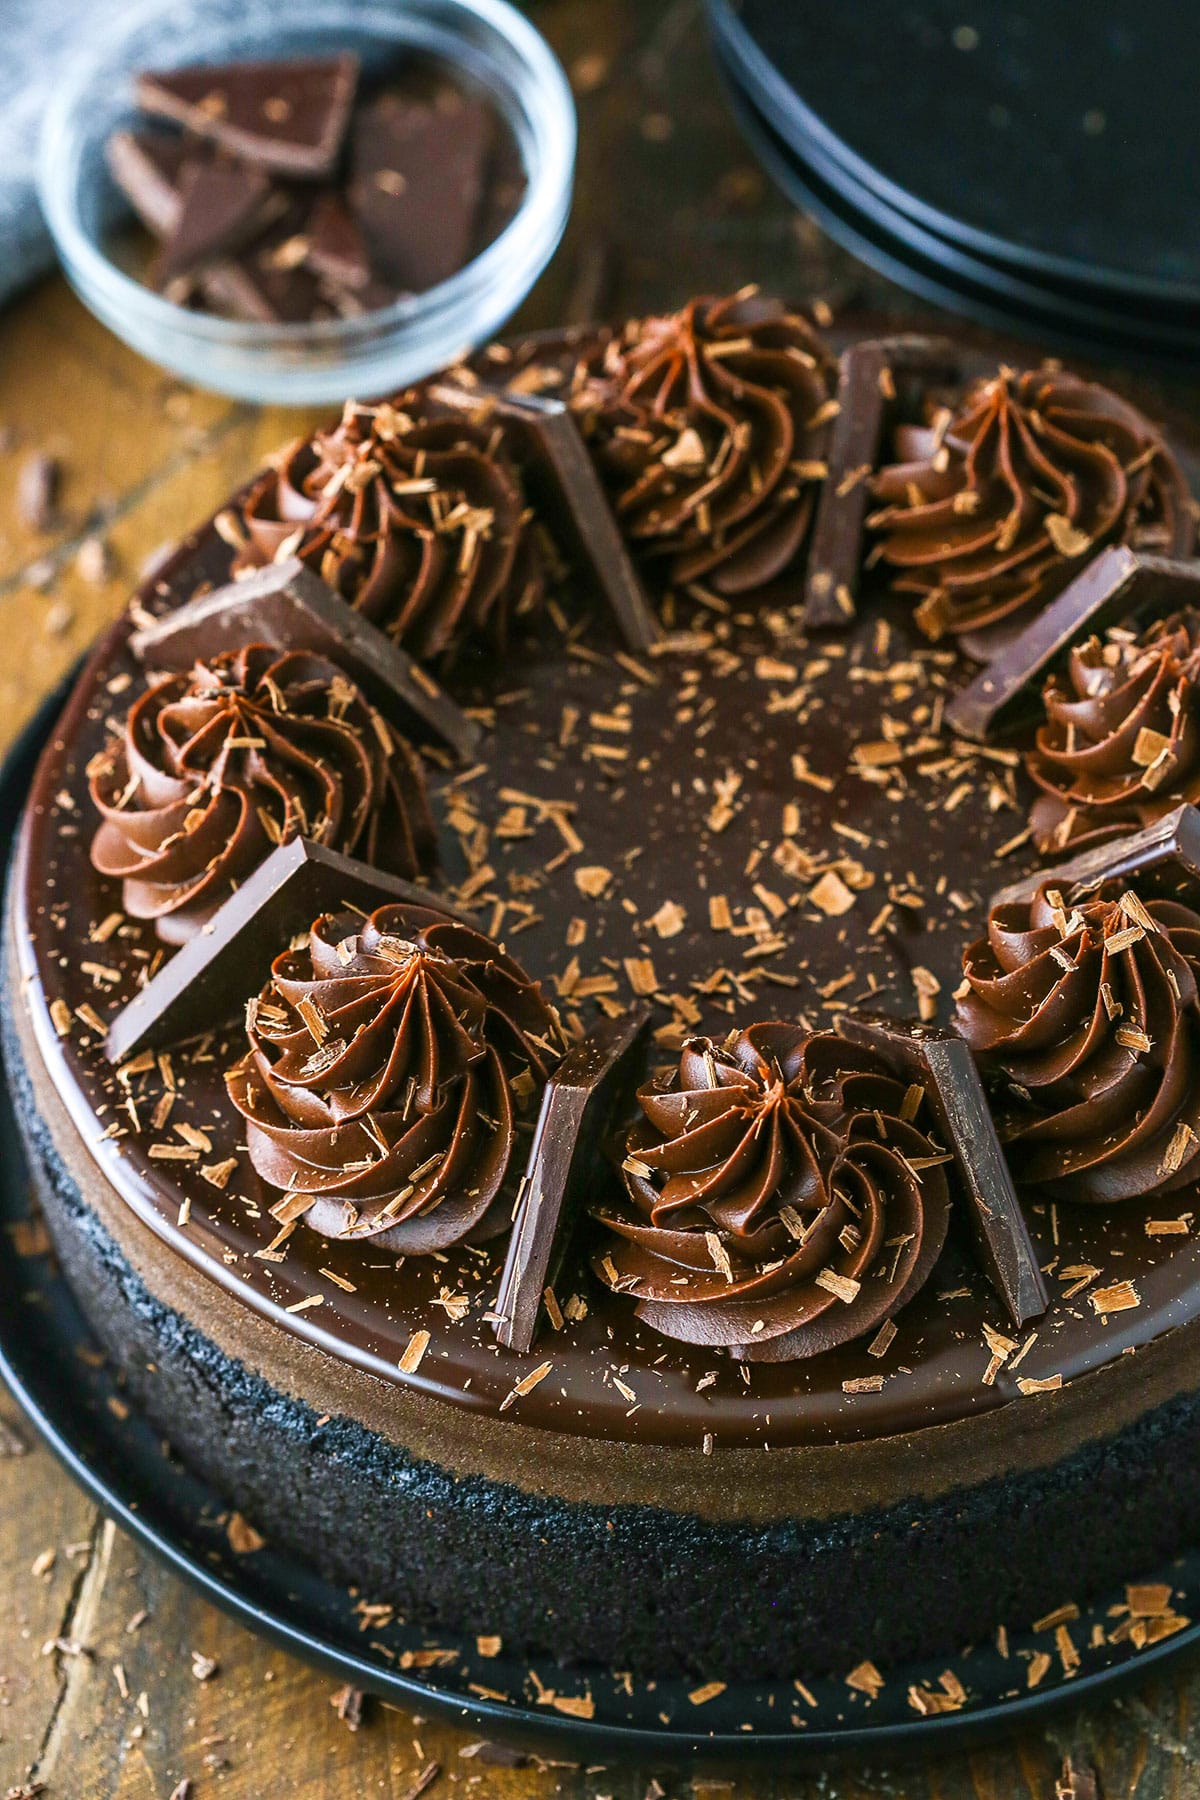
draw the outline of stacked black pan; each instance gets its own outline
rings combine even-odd
[[[910,290],[994,324],[1116,360],[1147,359],[1200,368],[1200,105],[1195,71],[1200,22],[1175,0],[886,0],[708,0],[714,42],[733,105],[749,139],[772,176],[841,243]]]

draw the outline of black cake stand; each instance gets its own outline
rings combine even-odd
[[[270,1545],[252,1554],[235,1554],[227,1539],[228,1507],[176,1459],[150,1424],[127,1406],[113,1372],[104,1364],[52,1255],[24,1226],[36,1217],[30,1182],[7,1093],[0,1087],[0,1378],[68,1473],[123,1530],[224,1611],[300,1658],[382,1699],[551,1756],[727,1769],[771,1761],[791,1767],[840,1758],[898,1757],[961,1748],[1035,1725],[1052,1712],[1137,1680],[1200,1641],[1199,1623],[1143,1649],[1106,1641],[1121,1594],[1107,1595],[1069,1626],[1079,1665],[1065,1670],[1052,1629],[1009,1633],[1005,1656],[994,1644],[885,1672],[884,1686],[874,1697],[838,1678],[718,1685],[702,1679],[636,1682],[602,1668],[540,1665],[537,1673],[507,1654],[483,1660],[473,1641],[398,1623],[382,1628],[365,1643],[350,1595]],[[37,757],[64,699],[65,688],[46,701],[0,770],[0,850],[6,862]],[[1199,1551],[1146,1578],[1171,1585],[1177,1612],[1200,1614]],[[453,1651],[453,1660],[420,1675],[402,1667],[404,1652]],[[576,1712],[557,1710],[549,1690],[561,1701]]]

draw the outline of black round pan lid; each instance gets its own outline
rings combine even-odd
[[[885,205],[976,256],[1118,300],[1142,299],[1161,307],[1194,308],[1200,301],[1200,108],[1196,107],[1191,13],[1173,0],[1096,0],[1084,10],[1067,0],[923,0],[836,7],[810,0],[709,0],[715,29],[742,82],[785,142],[803,157],[816,150]]]

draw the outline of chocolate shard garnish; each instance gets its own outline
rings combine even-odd
[[[945,717],[956,733],[981,743],[1019,727],[1035,709],[1042,680],[1076,640],[1118,623],[1139,618],[1154,611],[1165,612],[1200,598],[1200,559],[1167,557],[1139,552],[1121,544],[1103,549],[947,706]]]
[[[468,916],[428,890],[300,837],[278,846],[217,911],[207,926],[187,942],[111,1021],[106,1040],[107,1058],[117,1065],[147,1047],[160,1047],[217,1027],[233,1016],[246,998],[261,989],[273,959],[297,932],[306,931],[321,914],[349,907],[368,913],[395,900],[463,919]]]
[[[425,670],[297,559],[287,559],[197,598],[130,636],[133,653],[151,667],[171,671],[186,670],[218,649],[232,650],[260,642],[282,650],[307,650],[327,657],[346,670],[381,711],[410,736],[414,716],[466,761],[476,753],[481,729]]]
[[[305,179],[328,175],[334,167],[346,132],[358,80],[359,58],[348,52],[329,58],[197,66],[141,74],[136,83],[137,100],[146,112],[171,119],[261,169]]]
[[[446,381],[436,384],[430,391],[437,403],[482,417],[497,416],[511,434],[531,492],[599,596],[608,605],[629,650],[647,652],[660,638],[657,620],[586,445],[570,409],[561,401]]]
[[[991,907],[1028,902],[1044,887],[1059,888],[1069,900],[1110,881],[1151,878],[1155,891],[1174,893],[1194,892],[1200,883],[1200,810],[1186,802],[1143,829],[1097,846],[1055,866],[1042,868],[993,894]]]
[[[985,1270],[1018,1327],[1046,1312],[1050,1300],[970,1046],[954,1032],[944,1028],[889,1019],[882,1016],[846,1014],[837,1027],[849,1041],[874,1049],[890,1064],[899,1078],[918,1080],[924,1087],[935,1119],[952,1154],[960,1183],[970,1203],[971,1220]]]
[[[337,192],[330,190],[320,194],[315,200],[306,226],[307,252],[306,260],[310,268],[333,283],[356,290],[366,288],[371,279],[372,270],[367,247],[358,223]]]
[[[932,380],[958,380],[960,359],[948,340],[914,335],[863,340],[845,350],[840,358],[837,391],[838,412],[834,420],[827,457],[827,472],[818,501],[805,582],[805,623],[811,628],[843,627],[854,617],[862,562],[862,538],[871,478],[878,460],[889,405],[895,399],[897,376],[923,375]]]
[[[638,1047],[651,1016],[649,1006],[641,1002],[616,1018],[605,1020],[565,1055],[547,1083],[522,1186],[495,1309],[494,1333],[502,1345],[524,1355],[533,1347],[546,1290],[565,1251],[577,1188],[587,1179],[587,1170],[630,1061]]]

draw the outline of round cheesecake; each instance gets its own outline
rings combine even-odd
[[[651,652],[632,652],[581,581],[520,579],[498,648],[493,603],[455,614],[453,660],[432,665],[484,734],[472,763],[421,744],[430,833],[411,794],[401,823],[346,829],[337,848],[418,877],[497,948],[559,1014],[562,1046],[648,999],[652,1025],[606,1144],[575,1168],[551,1295],[528,1353],[499,1342],[498,1288],[545,1067],[499,1061],[514,1116],[505,1179],[462,1235],[422,1232],[421,1218],[314,1206],[262,1151],[262,1118],[229,1074],[251,1058],[278,1077],[277,1043],[247,1041],[246,1004],[316,979],[316,954],[299,939],[252,957],[204,1033],[114,1066],[104,1052],[110,1022],[245,877],[210,849],[156,920],[144,867],[110,838],[137,797],[104,783],[172,733],[165,701],[147,735],[127,721],[150,684],[131,635],[254,561],[281,467],[300,489],[312,465],[283,460],[188,540],[93,651],[41,760],[9,877],[4,1052],[37,1190],[64,1269],[104,1350],[176,1450],[264,1535],[376,1604],[534,1656],[717,1678],[800,1675],[947,1651],[1154,1569],[1200,1527],[1200,1273],[1180,1095],[1156,1175],[1097,1205],[1077,1154],[1041,1148],[1008,1116],[1033,1100],[995,1030],[979,1051],[1049,1297],[1043,1316],[1015,1325],[977,1250],[969,1207],[943,1145],[905,1165],[919,1213],[827,1309],[834,1322],[806,1335],[811,1306],[778,1285],[792,1246],[764,1263],[776,1338],[714,1324],[711,1271],[652,1280],[629,1247],[659,1246],[637,1211],[690,1066],[726,1072],[772,1021],[822,1044],[851,1013],[962,1021],[997,971],[981,962],[992,894],[1039,867],[1029,816],[1038,794],[1019,743],[968,743],[944,722],[991,634],[1037,616],[1060,556],[1081,551],[1056,527],[1036,569],[984,571],[994,603],[971,602],[961,633],[944,621],[954,586],[902,510],[945,503],[944,421],[932,446],[909,433],[881,475],[859,602],[836,631],[805,626],[802,569],[822,443],[797,443],[774,511],[752,538],[706,535],[704,514],[648,505],[633,403],[664,371],[648,357],[608,422],[595,405],[603,358],[581,380],[578,416],[659,603],[664,635]],[[715,365],[751,387],[777,337],[745,350],[735,316]],[[818,1117],[844,1168],[848,1134],[803,1074],[789,1085],[799,1118]],[[369,974],[365,926],[328,942],[355,978]],[[495,1095],[477,1108],[475,1170],[501,1135]],[[674,470],[699,453],[674,402]],[[1171,1032],[1191,1044],[1193,994],[1183,983]],[[723,1270],[720,1212],[699,1234]],[[419,646],[451,642],[427,608]],[[319,573],[356,600],[330,552]],[[886,1285],[912,1243],[913,1280]],[[470,1175],[441,1204],[477,1194]],[[861,1323],[859,1293],[884,1297]],[[1173,914],[1158,935],[1184,942]]]

